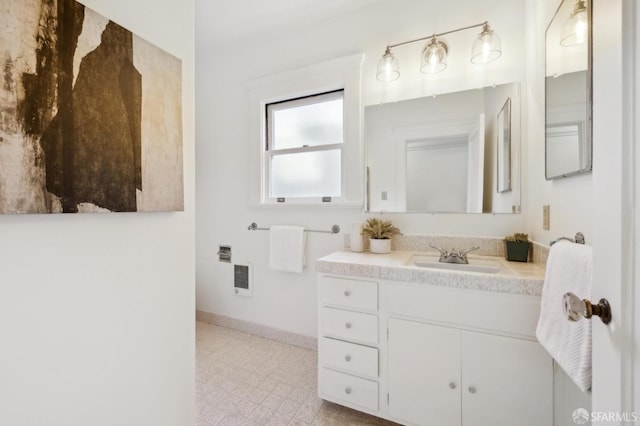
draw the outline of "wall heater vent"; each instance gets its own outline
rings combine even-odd
[[[241,296],[253,296],[253,268],[251,263],[247,262],[240,262],[234,264],[234,293]]]

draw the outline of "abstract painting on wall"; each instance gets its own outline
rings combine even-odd
[[[0,82],[0,214],[84,212],[182,211],[184,207],[182,129],[182,81],[180,60],[74,0],[0,0],[0,55],[2,78]]]

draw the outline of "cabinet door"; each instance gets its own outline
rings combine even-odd
[[[440,426],[460,426],[460,334],[459,330],[391,318],[388,322],[389,331],[388,344],[389,414],[394,418],[417,425]]]
[[[536,342],[470,332],[461,332],[462,374],[462,426],[514,426],[537,426],[553,424],[552,393],[553,385],[552,381],[553,373],[552,360],[541,346]]]

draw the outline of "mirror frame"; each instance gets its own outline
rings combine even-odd
[[[547,81],[546,70],[548,58],[547,51],[547,39],[549,30],[551,26],[556,19],[564,3],[574,1],[572,0],[562,0],[547,27],[545,31],[545,39],[544,43],[545,49],[544,75],[545,87],[544,131],[545,137],[545,180],[551,180],[563,178],[591,172],[593,167],[592,117],[593,115],[593,60],[592,56],[593,52],[593,14],[592,10],[593,0],[584,0],[587,5],[588,29],[587,40],[588,44],[587,49],[587,73],[586,77],[587,83],[585,88],[587,101],[586,110],[586,118],[584,127],[585,143],[586,147],[585,152],[585,163],[584,167],[570,172],[552,176],[548,176],[548,169],[547,165],[549,152],[548,147],[548,140],[546,135],[547,125],[547,104],[546,99]]]
[[[512,154],[512,148],[511,144],[512,140],[511,111],[511,99],[509,96],[497,116],[497,129],[496,134],[497,138],[496,151],[496,188],[498,193],[504,193],[512,190],[511,158]],[[507,138],[504,137],[508,134]]]

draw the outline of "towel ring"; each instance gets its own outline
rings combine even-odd
[[[573,293],[568,292],[564,294],[562,303],[566,318],[571,321],[577,321],[582,317],[589,319],[594,315],[599,317],[604,324],[609,324],[612,318],[610,305],[607,299],[602,298],[597,305],[592,304],[588,299],[581,299]]]
[[[579,232],[575,234],[575,238],[573,239],[566,237],[561,237],[551,241],[549,246],[552,246],[556,243],[563,240],[578,244],[585,244],[585,238],[583,233]]]

